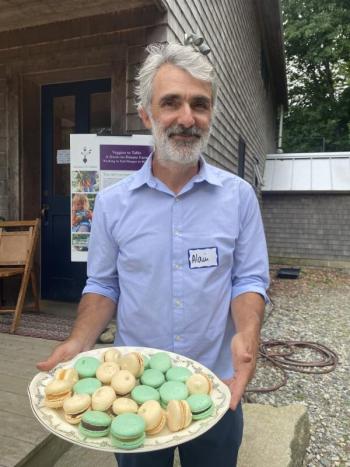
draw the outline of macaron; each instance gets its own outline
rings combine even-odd
[[[144,362],[143,358],[141,354],[137,352],[130,352],[126,354],[121,356],[118,363],[119,363],[121,369],[130,371],[133,375],[137,378],[141,376],[144,370]]]
[[[104,362],[97,368],[96,373],[96,378],[100,380],[103,384],[110,384],[111,381],[114,374],[120,369],[119,365],[115,362],[111,361],[106,361],[108,362]]]
[[[118,363],[121,353],[120,351],[114,348],[111,348],[104,352],[104,353],[102,357],[104,362],[108,362],[112,361],[113,362]]]
[[[68,381],[70,382],[72,386],[79,380],[79,376],[77,370],[74,368],[59,368],[55,373],[54,379],[59,380],[63,380]]]
[[[113,403],[116,399],[116,395],[114,389],[110,386],[102,386],[93,393],[91,399],[91,404],[92,410],[99,411],[106,411],[111,408]]]
[[[46,407],[53,408],[60,408],[63,406],[64,400],[70,397],[72,393],[71,392],[72,387],[69,381],[62,380],[58,380],[54,379],[45,387],[45,394],[44,403]]]
[[[109,432],[112,419],[106,413],[99,411],[93,411],[91,410],[84,413],[81,420],[79,427],[79,432],[85,437],[97,438],[107,436]]]
[[[102,383],[96,378],[86,378],[79,380],[73,387],[73,389],[74,393],[81,394],[87,394],[92,395],[96,390],[102,386]]]
[[[163,373],[159,370],[155,369],[149,369],[145,370],[141,377],[141,382],[142,384],[156,388],[160,387],[165,381],[165,377]]]
[[[123,413],[125,414],[118,415],[112,422],[110,430],[112,445],[118,448],[128,450],[137,448],[142,446],[144,442],[146,425],[144,419],[140,415],[131,413]]]
[[[159,370],[164,373],[172,366],[170,357],[169,356],[166,352],[158,352],[154,354],[150,357],[150,359],[149,364],[150,368]]]
[[[167,381],[159,388],[159,392],[161,400],[161,404],[163,408],[166,408],[169,401],[172,400],[183,400],[187,398],[189,394],[187,388],[185,384],[177,381]]]
[[[94,357],[93,357],[85,356],[87,357],[82,357],[77,360],[74,365],[74,367],[78,373],[80,378],[95,377],[97,368],[100,366],[101,362],[100,360]]]
[[[172,400],[168,402],[167,411],[167,425],[170,431],[175,432],[179,431],[189,426],[192,420],[192,413],[189,405],[186,400]]]
[[[63,406],[64,416],[67,422],[71,424],[79,424],[83,415],[86,411],[90,409],[91,405],[91,397],[87,394],[74,394],[73,396],[64,400]]]
[[[122,397],[118,398],[114,401],[112,406],[112,410],[114,414],[119,415],[123,413],[137,413],[138,409],[138,407],[137,403],[133,400],[126,397]]]
[[[142,354],[143,359],[144,363],[144,369],[148,369],[149,367],[149,360],[150,360],[146,355]]]
[[[134,375],[130,371],[126,370],[120,370],[114,374],[111,381],[111,385],[114,390],[118,396],[124,396],[130,393],[133,388],[135,387],[136,383],[136,379]]]
[[[188,368],[179,366],[175,366],[173,367],[168,369],[166,373],[166,379],[169,381],[178,381],[184,383],[185,383],[192,374],[192,373]]]
[[[190,394],[209,394],[211,391],[212,387],[212,383],[209,377],[206,375],[202,373],[195,373],[190,376],[187,380],[186,385]]]
[[[137,385],[139,386],[135,386],[131,392],[131,396],[134,401],[139,404],[143,404],[145,402],[149,400],[154,400],[159,401],[160,397],[158,390],[150,386],[144,385]]]
[[[138,414],[144,419],[146,426],[145,430],[147,435],[154,435],[159,433],[164,427],[166,423],[166,415],[164,411],[161,407],[158,401],[153,400],[149,400],[142,404],[138,410]]]
[[[206,394],[192,394],[186,399],[189,405],[192,413],[193,420],[201,420],[206,418],[212,415],[214,410],[214,405],[212,400],[210,396]]]

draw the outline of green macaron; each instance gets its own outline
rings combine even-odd
[[[149,357],[145,356],[147,355],[142,354],[142,356],[144,363],[144,368],[145,370],[149,368],[149,361],[150,361]]]
[[[178,381],[184,383],[186,382],[188,378],[192,375],[192,373],[188,368],[179,366],[177,367],[173,367],[169,369],[166,373],[166,379],[169,381]]]
[[[159,370],[164,373],[172,366],[170,357],[169,356],[166,352],[157,352],[150,357],[149,365],[151,369],[155,369]]]
[[[161,400],[161,404],[163,408],[166,408],[169,401],[172,400],[182,400],[187,399],[188,395],[188,390],[185,384],[181,382],[175,381],[167,381],[159,388],[159,392]]]
[[[79,375],[80,378],[95,377],[97,368],[101,365],[101,361],[94,357],[81,357],[75,362],[74,367],[77,371]]]
[[[102,386],[102,383],[96,378],[85,378],[83,379],[78,381],[73,387],[73,389],[74,393],[79,394],[87,394],[91,395],[98,389]]]
[[[201,420],[206,418],[212,415],[214,410],[214,405],[212,400],[210,396],[206,394],[192,394],[186,399],[189,405],[192,413],[193,420]]]
[[[131,392],[131,397],[134,401],[140,405],[149,400],[154,400],[159,401],[160,397],[158,390],[150,386],[144,385],[139,385],[134,387],[134,388]]]
[[[144,419],[139,415],[130,413],[125,413],[117,416],[113,421],[110,430],[112,444],[116,447],[122,449],[134,449],[139,447],[143,445],[145,437],[145,429],[146,427]]]
[[[111,423],[111,419],[106,413],[98,411],[93,411],[91,410],[84,413],[82,417],[81,421],[79,425],[79,431],[84,437],[88,437],[95,438],[106,436],[108,435]]]
[[[158,388],[159,387],[165,382],[165,378],[163,373],[159,370],[153,369],[146,369],[141,377],[141,383],[145,385],[150,386],[154,388]]]

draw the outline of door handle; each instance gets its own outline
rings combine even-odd
[[[46,223],[48,219],[48,217],[49,205],[45,204],[42,205],[41,213],[41,217],[43,221],[44,222]]]

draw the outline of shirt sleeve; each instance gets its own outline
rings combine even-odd
[[[91,293],[96,293],[107,297],[117,303],[120,292],[117,268],[118,246],[111,233],[111,229],[107,221],[107,216],[104,210],[103,201],[99,193],[95,201],[91,231],[89,242],[87,273],[88,276],[85,288],[83,290],[82,294]]]
[[[260,294],[265,298],[265,303],[270,302],[266,292],[269,285],[269,269],[268,256],[265,235],[259,205],[257,198],[253,189],[248,183],[242,183],[240,191],[240,208],[239,219],[240,225],[238,238],[236,242],[234,253],[232,275],[232,289],[231,300],[239,295],[246,292],[255,292]]]

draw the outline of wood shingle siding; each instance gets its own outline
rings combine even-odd
[[[271,91],[266,93],[260,71],[260,64],[262,37],[253,0],[237,0],[233,2],[226,0],[165,0],[169,11],[168,18],[169,29],[168,34],[168,41],[174,40],[183,42],[185,33],[198,32],[202,34],[212,51],[208,57],[212,62],[216,70],[219,82],[218,109],[208,149],[208,160],[217,165],[230,171],[237,172],[238,140],[241,135],[246,143],[246,157],[245,178],[254,185],[254,157],[258,158],[261,169],[263,168],[265,154],[275,148],[275,123],[274,104]]]

